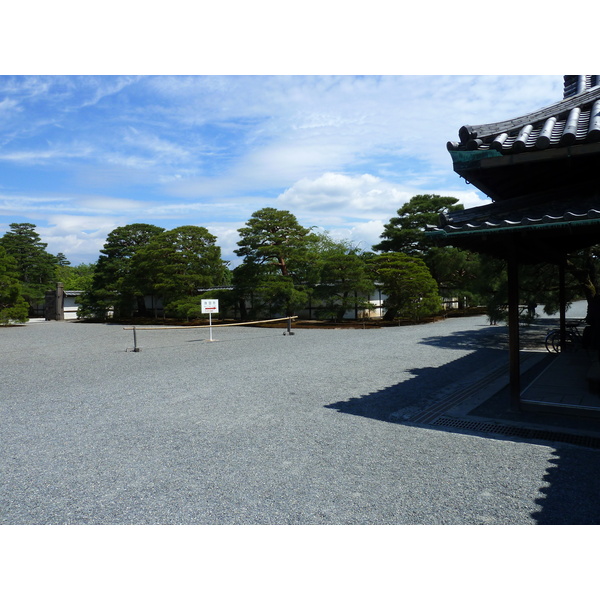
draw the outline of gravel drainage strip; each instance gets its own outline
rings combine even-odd
[[[430,423],[432,426],[466,430],[481,433],[486,433],[497,434],[512,437],[517,437],[547,441],[554,442],[562,442],[580,446],[584,446],[589,448],[600,449],[600,438],[596,438],[592,436],[574,434],[566,432],[550,431],[519,427],[511,425],[467,420],[443,416]]]

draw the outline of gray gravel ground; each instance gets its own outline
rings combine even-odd
[[[212,343],[207,329],[138,331],[139,352],[125,352],[134,345],[132,333],[119,325],[41,322],[0,330],[0,463],[1,469],[0,522],[4,524],[517,524],[598,522],[600,452],[591,449],[465,434],[398,423],[388,419],[391,413],[426,405],[432,394],[481,367],[506,360],[505,327],[488,327],[484,317],[471,317],[418,326],[372,330],[296,330],[293,336],[282,335],[282,330],[251,328],[214,328]]]

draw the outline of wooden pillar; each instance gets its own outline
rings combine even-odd
[[[55,320],[59,321],[64,320],[64,285],[60,282],[56,284],[56,289],[46,292],[45,296],[44,311],[45,320],[50,321]]]
[[[561,352],[565,348],[566,338],[566,296],[565,273],[566,271],[565,266],[565,261],[564,259],[559,262],[559,296],[560,318],[560,342]]]
[[[520,397],[521,393],[520,370],[520,350],[519,327],[519,292],[518,269],[518,259],[516,251],[512,250],[508,259],[508,280],[509,324],[509,347],[510,407],[514,410],[520,410]]]
[[[64,286],[62,282],[58,282],[56,292],[56,320],[60,321],[64,320]]]

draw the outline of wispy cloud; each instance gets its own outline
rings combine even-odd
[[[143,210],[146,206],[145,202],[123,198],[100,196],[80,196],[76,195],[64,196],[55,194],[38,196],[9,194],[0,193],[0,214],[9,214],[21,210],[31,212],[37,212],[40,216],[54,213],[70,211],[76,220],[81,218],[75,215],[84,213],[91,216],[97,214],[130,215]]]
[[[0,161],[4,161],[16,163],[21,163],[25,165],[42,164],[56,164],[71,159],[79,159],[91,157],[93,154],[93,148],[89,147],[77,147],[75,144],[67,147],[53,146],[49,146],[46,148],[38,148],[27,150],[23,150],[0,152]]]
[[[9,112],[15,110],[15,109],[19,110],[19,105],[16,100],[5,97],[4,99],[0,101],[0,118],[6,118]]]
[[[77,106],[71,109],[94,106],[106,98],[120,93],[124,88],[139,81],[140,77],[135,76],[117,77],[104,77],[99,76],[95,77],[88,77],[84,79],[86,89],[87,93]]]
[[[169,227],[187,223],[211,223],[220,233],[230,253],[238,224],[243,224],[254,210],[269,205],[291,209],[305,225],[345,231],[375,243],[383,225],[405,201],[417,193],[449,193],[472,205],[486,200],[454,175],[445,142],[456,139],[461,125],[505,120],[545,106],[562,98],[562,77],[462,76],[241,76],[47,77],[0,77],[0,213],[16,221],[25,217],[48,233],[62,231],[55,215],[73,216],[72,226],[102,217],[103,223],[150,222]],[[63,254],[82,256],[70,229],[64,236]]]

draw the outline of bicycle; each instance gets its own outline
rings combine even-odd
[[[579,326],[585,323],[585,318],[577,321],[573,321],[565,324],[565,340],[564,351],[571,351],[583,346],[583,336],[579,330]],[[557,353],[562,352],[561,343],[561,333],[560,328],[548,330],[545,340],[545,346],[548,352]]]

